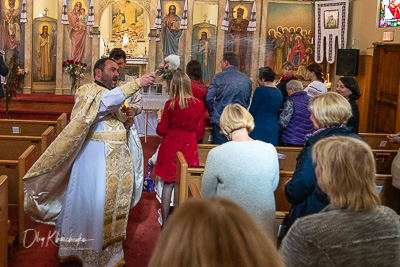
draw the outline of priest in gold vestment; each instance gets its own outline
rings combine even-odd
[[[150,85],[154,80],[154,74],[147,74],[122,86],[114,88],[118,80],[118,64],[112,59],[99,59],[94,66],[95,82],[81,86],[76,92],[75,105],[71,114],[71,121],[32,167],[23,179],[25,212],[37,222],[56,225],[56,242],[59,246],[58,256],[60,261],[66,261],[74,259],[82,262],[83,266],[122,266],[124,262],[122,242],[126,237],[126,229],[134,182],[134,173],[131,155],[127,145],[126,131],[122,122],[118,120],[121,104],[143,86]],[[133,112],[127,108],[127,117],[133,117]]]

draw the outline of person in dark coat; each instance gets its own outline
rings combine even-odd
[[[5,77],[8,73],[9,70],[8,69],[3,59],[4,51],[0,49],[0,75]],[[5,96],[5,94],[2,87],[2,85],[0,82],[0,99],[3,99]]]
[[[288,97],[284,104],[284,108],[282,113],[280,114],[279,123],[280,127],[282,131],[282,135],[281,142],[286,146],[303,146],[306,134],[312,133],[314,127],[310,117],[311,114],[308,108],[309,104],[309,97],[305,91],[301,82],[297,80],[293,80],[286,84],[287,88]]]
[[[278,120],[278,112],[283,101],[282,94],[279,89],[275,87],[273,83],[275,75],[274,71],[268,67],[263,67],[259,69],[259,76],[258,81],[259,87],[257,87],[254,93],[252,102],[249,111],[254,118],[255,128],[250,135],[251,138],[269,143],[275,146],[278,146],[279,129]]]
[[[314,144],[321,139],[332,136],[348,136],[362,140],[358,135],[354,133],[352,128],[345,125],[351,114],[351,107],[348,101],[342,96],[334,92],[330,92],[316,96],[310,100],[309,108],[311,112],[311,119],[314,125],[316,131],[312,134],[307,136],[304,146],[297,159],[296,169],[291,179],[285,184],[285,194],[287,199],[292,205],[289,214],[287,229],[291,226],[297,218],[312,214],[317,213],[327,206],[329,202],[327,195],[318,187],[315,172],[315,167],[312,161],[312,149]]]
[[[283,102],[285,102],[288,96],[288,91],[287,93],[286,87],[287,83],[293,80],[297,80],[297,79],[293,73],[294,71],[294,66],[292,62],[288,61],[287,61],[283,63],[282,68],[283,75],[278,81],[276,84],[276,87],[281,91],[283,98]],[[283,105],[280,107],[283,108]]]
[[[358,99],[362,96],[361,95],[358,83],[356,79],[352,77],[341,77],[337,83],[336,92],[343,96],[344,97],[348,100],[351,106],[352,111],[352,115],[348,121],[346,126],[353,127],[354,131],[354,132],[358,134],[359,122],[359,110],[356,101]]]

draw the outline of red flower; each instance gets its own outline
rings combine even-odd
[[[82,66],[87,67],[87,64],[85,63],[82,64],[84,65]]]
[[[66,67],[64,66],[68,63],[64,62],[63,62],[62,67]]]
[[[77,61],[75,61],[75,64],[78,65],[80,63]]]

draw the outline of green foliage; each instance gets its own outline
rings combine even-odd
[[[26,75],[26,71],[25,70],[20,68],[19,63],[19,59],[18,55],[13,54],[11,58],[10,59],[8,66],[9,72],[8,76],[6,77],[5,86],[5,90],[7,102],[10,103],[12,98],[12,97],[16,97],[17,91],[19,87],[19,86],[23,81],[24,76]]]

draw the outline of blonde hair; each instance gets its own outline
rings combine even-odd
[[[294,70],[294,64],[292,62],[288,61],[287,61],[283,63],[282,68],[283,69],[287,68],[285,67],[290,67],[291,70]]]
[[[172,100],[170,104],[170,109],[173,109],[175,104],[175,100],[179,98],[179,106],[181,110],[187,108],[189,104],[190,100],[194,99],[193,98],[191,87],[191,82],[189,78],[185,73],[181,71],[176,71],[173,75],[170,86],[170,93],[169,95],[171,100]]]
[[[148,267],[168,266],[177,267],[205,267],[238,266],[245,267],[284,266],[283,262],[274,245],[265,232],[250,216],[245,210],[229,200],[215,197],[209,199],[193,198],[182,204],[169,219],[159,237]]]
[[[314,164],[317,164],[316,170],[318,183],[320,187],[330,197],[330,203],[339,209],[344,209],[355,212],[361,211],[366,212],[376,208],[380,203],[380,198],[377,191],[375,182],[376,176],[375,160],[371,148],[364,142],[355,138],[340,136],[335,136],[321,139],[313,146],[312,155]]]
[[[351,107],[348,101],[342,96],[335,92],[328,92],[321,95],[316,96],[310,99],[309,110],[316,120],[319,128],[324,128],[338,126],[347,123],[348,119],[351,117],[352,113]]]
[[[249,134],[252,132],[255,126],[253,116],[243,107],[239,104],[235,103],[236,104],[228,104],[224,109],[221,115],[220,120],[220,124],[221,132],[226,136],[230,135],[233,131],[241,129],[246,128]]]

